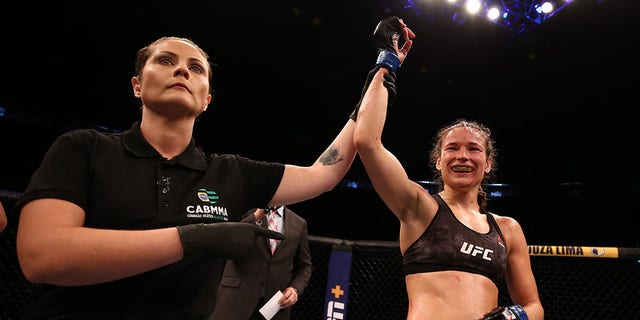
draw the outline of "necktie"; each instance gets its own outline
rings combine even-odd
[[[280,231],[276,222],[274,219],[277,212],[275,208],[270,208],[268,217],[269,227],[270,230],[278,231],[279,232]],[[272,254],[273,254],[279,241],[274,239],[269,239],[270,246]]]

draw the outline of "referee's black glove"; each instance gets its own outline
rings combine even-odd
[[[248,256],[254,247],[259,236],[281,240],[285,239],[285,236],[281,233],[249,223],[235,222],[222,222],[207,224],[203,223],[186,225],[177,227],[182,244],[185,257],[197,253],[205,253],[214,254],[227,259],[235,259]]]
[[[388,70],[388,73],[384,74],[384,85],[388,91],[388,106],[391,106],[395,100],[396,96],[396,92],[395,79],[396,76],[394,72]],[[357,104],[349,118],[356,122],[358,112],[363,99],[366,92],[373,78],[376,73],[382,66],[376,65],[368,74],[364,85],[362,91],[360,99]]]

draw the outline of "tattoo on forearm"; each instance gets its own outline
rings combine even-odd
[[[339,149],[332,145],[326,150],[321,156],[320,155],[319,161],[325,165],[333,165],[339,162],[344,160],[344,159],[340,153]]]

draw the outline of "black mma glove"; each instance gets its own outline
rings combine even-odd
[[[394,40],[399,41],[403,29],[400,20],[397,16],[392,16],[386,18],[379,22],[374,31],[373,37],[378,51],[378,56],[376,62],[376,66],[379,65],[386,68],[390,71],[395,72],[400,67],[401,63],[393,43]]]
[[[177,227],[182,244],[185,257],[192,254],[201,252],[214,254],[226,259],[234,259],[248,256],[256,243],[258,236],[262,236],[279,240],[285,239],[284,234],[249,223],[233,222],[209,223],[208,225],[203,223],[186,225]]]
[[[497,307],[492,310],[484,315],[480,320],[528,320],[528,316],[524,310],[520,305],[516,304],[506,307]]]
[[[358,111],[364,96],[376,72],[382,67],[386,68],[389,72],[384,75],[384,86],[389,90],[388,106],[391,106],[395,100],[397,94],[395,84],[395,72],[400,66],[400,60],[396,53],[393,43],[394,39],[398,40],[402,32],[402,26],[398,17],[392,16],[379,21],[373,33],[373,38],[378,52],[378,56],[374,68],[368,74],[361,95],[360,99],[350,117],[352,120],[356,121]]]
[[[384,85],[388,91],[388,106],[391,106],[395,100],[397,93],[396,94],[395,77],[395,72],[390,71],[384,75]],[[360,99],[350,117],[354,121],[356,121],[358,112],[363,99],[366,92],[373,78],[376,73],[382,66],[376,65],[368,74],[362,91]]]

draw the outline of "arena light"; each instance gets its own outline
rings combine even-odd
[[[483,15],[490,21],[500,26],[511,30],[519,34],[528,32],[538,26],[561,10],[573,0],[485,0],[478,11],[477,15]]]
[[[472,14],[477,14],[483,8],[483,4],[481,1],[477,0],[467,0],[465,3],[465,7],[467,11],[468,12]]]
[[[467,18],[475,16],[483,18],[490,22],[520,34],[528,32],[556,14],[574,0],[441,0],[431,1],[423,0],[423,6],[438,5],[446,10],[437,10],[459,24],[463,24]],[[426,9],[418,8],[416,0],[407,0],[407,4],[403,7],[406,9],[416,10],[418,14],[431,9]]]

